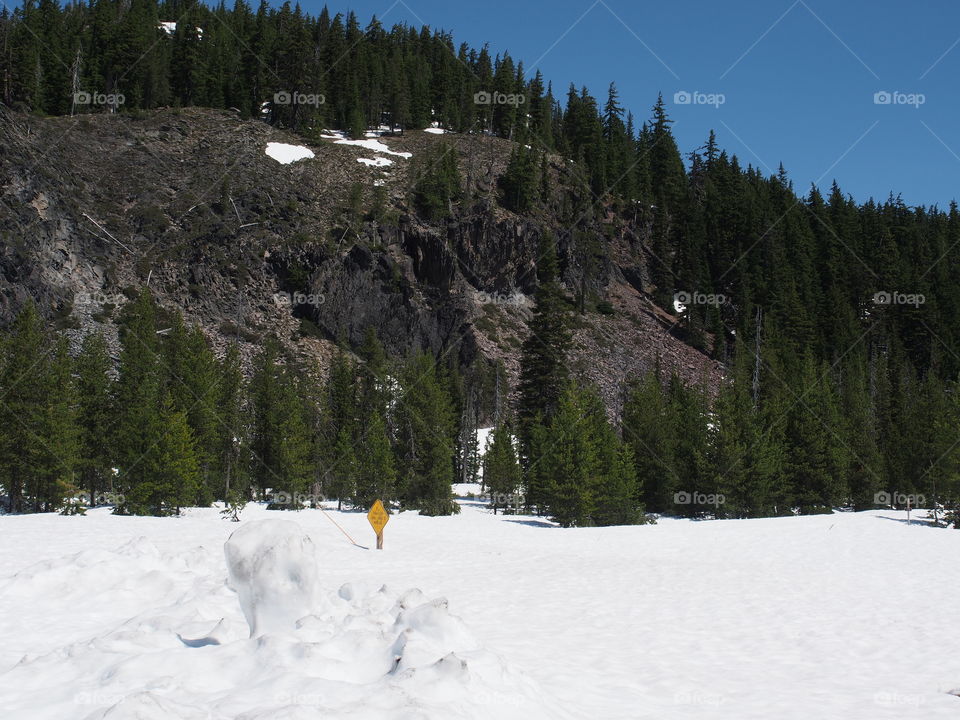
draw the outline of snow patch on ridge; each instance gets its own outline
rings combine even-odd
[[[357,158],[357,162],[373,167],[383,167],[392,165],[393,161],[387,158],[379,158]]]
[[[314,153],[306,147],[274,142],[268,142],[265,150],[265,154],[282,164],[289,164],[304,159],[315,158]]]

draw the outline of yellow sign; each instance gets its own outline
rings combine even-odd
[[[367,514],[368,520],[378,536],[381,534],[383,529],[389,520],[389,516],[381,501],[377,499]]]

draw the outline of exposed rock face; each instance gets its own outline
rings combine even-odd
[[[571,362],[599,385],[614,415],[618,411],[622,382],[657,362],[688,380],[715,386],[721,374],[717,364],[670,333],[673,319],[650,303],[644,239],[628,228],[604,232],[599,219],[583,220],[570,229],[550,217],[519,217],[497,206],[493,181],[509,157],[509,142],[484,136],[439,136],[457,147],[468,184],[466,197],[450,221],[426,224],[409,210],[410,160],[397,158],[392,166],[377,169],[357,162],[372,151],[322,140],[310,144],[316,158],[283,166],[264,154],[267,141],[304,142],[257,121],[243,121],[227,112],[191,109],[135,115],[103,115],[42,119],[0,111],[0,324],[7,324],[29,297],[74,340],[97,326],[114,338],[117,309],[147,283],[165,308],[178,308],[189,322],[199,323],[218,347],[236,337],[248,360],[265,334],[276,333],[293,351],[325,368],[339,339],[359,346],[368,326],[374,326],[391,355],[422,348],[456,356],[464,365],[478,358],[502,359],[514,377],[536,286],[537,247],[545,227],[557,235],[563,278],[572,295],[585,286],[592,298],[610,301],[614,315],[596,313],[593,302],[576,319],[576,349]],[[383,139],[392,149],[419,154],[439,137],[411,130],[402,136]],[[576,242],[590,236],[603,246],[602,260],[587,273],[578,266]],[[389,210],[376,220],[348,214],[351,203],[370,208],[378,191]],[[558,183],[562,183],[563,163],[550,165]]]

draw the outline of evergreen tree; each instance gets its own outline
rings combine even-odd
[[[364,424],[364,437],[358,453],[356,488],[354,503],[357,507],[369,508],[375,500],[379,499],[385,503],[391,502],[396,496],[396,486],[397,478],[394,457],[383,416],[374,408],[369,414]]]
[[[657,372],[653,370],[647,373],[642,380],[629,389],[623,412],[622,428],[624,440],[631,447],[642,501],[647,508],[656,512],[675,511],[673,496],[675,492],[686,489],[677,473],[675,461],[678,439],[678,423],[675,410],[668,401]]]
[[[460,198],[462,191],[462,182],[457,163],[457,152],[455,147],[448,143],[442,142],[432,147],[416,160],[411,170],[415,179],[413,186],[413,204],[417,211],[427,220],[438,220],[449,216],[452,211],[452,203]]]
[[[541,239],[540,254],[537,264],[538,283],[533,314],[528,324],[529,333],[521,348],[521,366],[518,392],[519,398],[517,411],[521,441],[525,446],[529,445],[529,427],[538,417],[549,420],[556,408],[568,374],[567,359],[571,338],[567,320],[567,305],[558,278],[558,269],[553,236],[546,234]]]
[[[286,500],[278,505],[283,509],[295,509],[294,496],[307,492],[312,476],[312,442],[307,414],[294,372],[288,365],[280,363],[278,341],[270,337],[256,360],[251,385],[251,400],[253,408],[253,422],[251,446],[253,458],[253,471],[261,494],[269,489]]]
[[[533,151],[521,145],[513,149],[506,169],[499,181],[503,196],[503,205],[516,213],[527,213],[531,208],[538,194],[538,165]]]
[[[491,505],[496,515],[497,510],[506,510],[519,504],[514,499],[520,488],[520,470],[515,445],[515,440],[509,423],[504,422],[493,429],[488,447],[483,460],[483,479],[485,487],[491,498]]]
[[[4,342],[2,371],[0,377],[0,416],[5,431],[0,436],[0,470],[8,498],[8,512],[17,513],[29,509],[37,509],[37,499],[30,496],[28,483],[44,452],[39,439],[43,430],[47,393],[43,366],[48,363],[49,341],[42,327],[42,320],[32,300],[26,304],[15,320]]]
[[[161,442],[164,430],[161,415],[163,402],[162,387],[162,367],[159,360],[159,345],[156,323],[156,308],[149,290],[143,290],[135,301],[125,307],[120,329],[121,348],[116,393],[117,424],[116,441],[116,460],[119,473],[115,486],[119,493],[131,498],[135,488],[142,483],[154,483],[155,478],[150,475],[158,468],[149,465],[145,460],[149,452]],[[124,511],[130,508],[118,508]]]
[[[77,422],[79,433],[78,464],[79,486],[89,494],[91,508],[105,493],[113,491],[112,461],[114,450],[111,440],[114,434],[113,382],[111,378],[111,363],[105,339],[101,333],[91,333],[85,337],[75,365],[77,396]]]
[[[460,509],[452,500],[454,419],[449,395],[440,377],[433,357],[425,352],[411,357],[404,365],[399,379],[400,395],[396,402],[396,422],[397,432],[396,447],[401,488],[400,498],[404,506],[419,509],[424,515],[448,515]]]
[[[72,378],[72,361],[68,353],[68,340],[61,336],[55,342],[54,351],[38,369],[45,399],[38,426],[32,439],[37,446],[38,457],[28,477],[27,492],[32,497],[35,509],[49,512],[61,508],[65,499],[78,491],[76,472],[78,458],[75,387]]]
[[[141,461],[143,479],[130,490],[123,508],[132,514],[173,515],[179,514],[181,507],[193,504],[197,495],[200,481],[200,472],[196,454],[194,440],[185,414],[174,409],[173,402],[168,395],[163,401],[158,423],[162,429],[155,444],[149,448]]]
[[[231,343],[217,368],[218,375],[217,388],[217,424],[215,428],[214,450],[216,486],[215,495],[225,501],[237,500],[248,497],[249,488],[248,425],[245,409],[247,385],[241,370],[239,350],[236,343]]]

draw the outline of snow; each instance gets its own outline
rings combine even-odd
[[[269,519],[245,524],[232,534],[227,541],[224,549],[230,587],[236,591],[252,638],[270,632],[293,631],[298,620],[310,614],[317,605],[320,585],[313,543],[297,524],[289,520]]]
[[[370,138],[362,140],[352,140],[344,137],[334,140],[335,144],[347,145],[359,147],[370,150],[375,152],[379,152],[408,159],[413,156],[411,152],[400,152],[391,150],[387,145],[378,140]],[[325,137],[332,138],[333,136],[322,135],[321,137]]]
[[[373,167],[383,167],[392,165],[393,161],[387,158],[381,158],[357,158],[357,162]]]
[[[487,449],[488,443],[492,440],[491,435],[494,429],[492,426],[487,428],[477,428],[476,433],[477,446],[481,457],[485,454]]]
[[[447,132],[445,129],[437,127],[430,127],[422,130],[427,133],[434,134],[444,134]]]
[[[158,23],[158,28],[164,31],[169,36],[175,35],[177,31],[177,22],[173,21],[162,21]],[[199,27],[195,27],[198,37],[202,40],[203,33],[203,29]]]
[[[352,546],[320,510],[286,513],[248,504],[240,524],[223,521],[215,508],[190,510],[181,518],[121,518],[99,508],[80,518],[49,515],[0,516],[0,701],[5,720],[140,720],[353,718],[622,720],[644,718],[904,720],[959,717],[960,699],[948,693],[960,686],[958,582],[960,531],[904,523],[905,513],[888,511],[753,520],[695,521],[668,519],[641,527],[562,529],[535,517],[492,515],[479,501],[463,500],[460,516],[427,519],[414,512],[395,513],[385,531],[385,551]],[[363,512],[328,512],[361,545],[372,546],[373,534]]]
[[[306,147],[275,142],[268,142],[264,153],[282,164],[289,164],[301,160],[315,157],[314,153]]]

